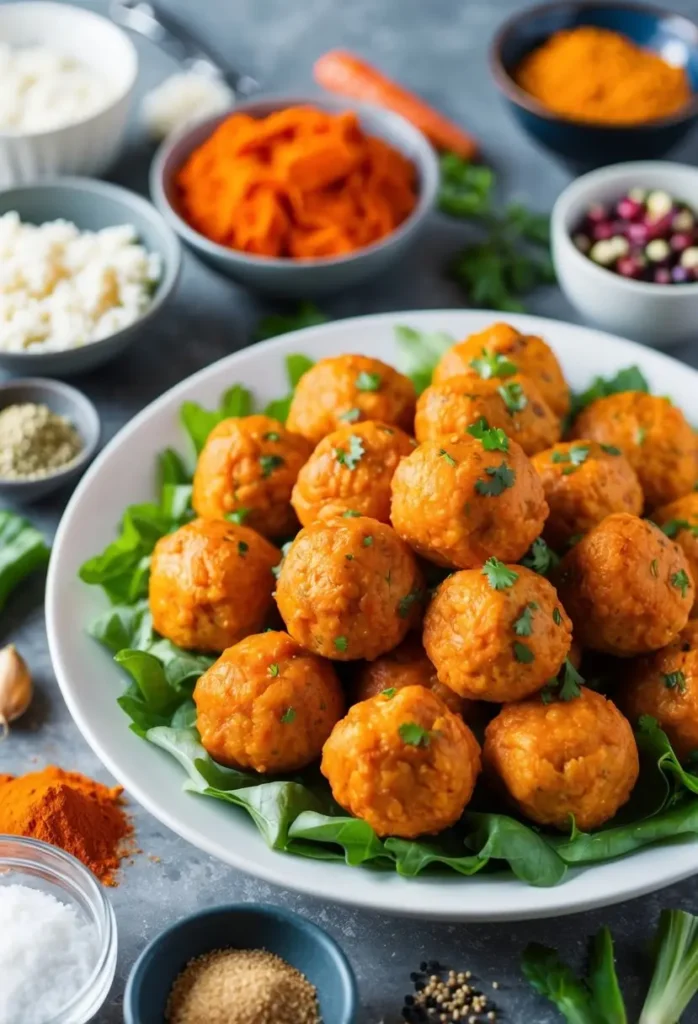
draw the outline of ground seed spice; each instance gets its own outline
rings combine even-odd
[[[165,1018],[167,1024],[321,1024],[315,988],[300,972],[282,959],[264,950],[221,949],[190,961],[174,983],[167,1006]]]
[[[17,777],[0,774],[0,833],[34,838],[57,846],[79,859],[106,885],[116,885],[115,875],[122,858],[133,852],[133,828],[124,810],[121,787],[110,788],[75,772],[67,772],[55,766],[49,766],[40,771]]]
[[[51,411],[46,405],[26,403],[11,405],[0,411],[0,479],[29,479],[40,478],[66,466],[75,459],[83,447],[81,439],[74,426],[65,418]]]

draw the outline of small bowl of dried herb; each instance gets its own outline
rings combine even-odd
[[[155,938],[142,953],[131,971],[124,997],[124,1021],[129,1024],[191,1024],[204,1020],[213,1024],[355,1024],[358,1001],[355,978],[346,956],[334,940],[323,930],[297,914],[266,904],[236,904],[209,908],[180,921]]]
[[[0,384],[0,497],[23,503],[30,502],[74,481],[90,462],[99,446],[100,422],[95,406],[77,389],[53,380],[27,377]]]

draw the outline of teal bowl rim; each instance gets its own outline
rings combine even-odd
[[[172,934],[184,930],[195,920],[227,914],[233,917],[242,911],[256,914],[281,927],[302,932],[311,942],[325,947],[331,955],[336,969],[338,979],[344,990],[347,1007],[343,1016],[330,1024],[354,1024],[358,1007],[358,988],[354,972],[346,955],[334,938],[324,929],[297,913],[271,904],[242,902],[208,907],[179,920],[153,938],[141,953],[131,968],[124,991],[123,1006],[125,1024],[142,1024],[134,1012],[137,986],[141,985],[151,966],[152,957],[159,945]]]
[[[496,32],[489,49],[489,65],[492,76],[499,89],[510,102],[543,120],[601,132],[646,131],[683,123],[690,120],[698,115],[698,91],[693,90],[692,97],[681,109],[673,114],[647,122],[620,124],[611,124],[567,117],[551,111],[520,87],[506,69],[501,57],[501,51],[505,40],[525,19],[572,5],[573,0],[547,0],[545,2],[526,7],[515,12],[506,19]],[[685,14],[638,0],[586,0],[575,5],[590,10],[595,8],[634,11],[640,11],[663,21],[670,19],[689,25],[696,34],[696,46],[698,50],[698,24]]]
[[[438,158],[430,142],[418,128],[399,114],[374,104],[361,103],[325,95],[289,95],[268,93],[254,96],[226,111],[187,125],[164,141],[154,155],[149,172],[149,189],[154,206],[178,235],[194,249],[204,252],[210,257],[223,259],[234,265],[273,269],[300,270],[329,268],[350,265],[411,235],[422,223],[435,206],[440,177]],[[165,183],[167,165],[174,150],[206,126],[210,127],[209,136],[229,116],[239,113],[253,113],[257,107],[272,105],[279,111],[288,107],[314,105],[333,112],[351,110],[386,123],[394,123],[402,132],[412,136],[420,155],[411,160],[420,175],[420,189],[415,207],[395,230],[375,242],[342,256],[301,259],[260,256],[231,248],[212,241],[188,224],[168,198]],[[169,170],[168,179],[175,171]]]
[[[135,331],[156,316],[175,291],[181,274],[183,259],[183,249],[181,240],[161,211],[147,198],[123,186],[93,178],[78,176],[54,176],[38,181],[16,185],[0,190],[0,197],[3,201],[14,194],[61,189],[74,193],[89,192],[98,197],[109,197],[124,203],[125,207],[130,206],[155,220],[159,229],[167,239],[172,253],[172,259],[166,259],[163,251],[157,250],[162,259],[164,272],[153,295],[152,301],[137,320],[115,332],[78,348],[74,348],[53,352],[24,350],[19,352],[0,352],[0,362],[7,356],[18,362],[24,362],[28,371],[32,362],[47,357],[57,357],[67,362],[87,349],[113,343],[122,336]],[[58,209],[54,219],[61,219],[61,213]]]

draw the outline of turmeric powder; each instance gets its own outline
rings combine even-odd
[[[626,37],[606,29],[585,25],[569,30],[559,31],[522,60],[514,74],[517,84],[551,111],[569,119],[604,124],[628,125],[648,122],[676,113],[691,98],[691,89],[684,68],[671,66],[656,53],[639,47]]]

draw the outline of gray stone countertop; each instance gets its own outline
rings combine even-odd
[[[125,868],[120,886],[109,893],[118,919],[120,948],[116,982],[98,1021],[105,1024],[121,1022],[121,999],[128,970],[144,946],[160,929],[201,907],[227,901],[269,901],[298,911],[328,929],[344,947],[357,973],[361,995],[360,1024],[399,1021],[403,994],[410,989],[409,975],[423,958],[435,958],[456,969],[471,969],[487,991],[496,980],[501,1019],[522,1024],[551,1024],[561,1018],[523,983],[517,966],[522,947],[531,939],[555,943],[566,957],[581,965],[587,936],[607,923],[618,941],[620,969],[631,1005],[637,1005],[648,973],[640,952],[663,906],[697,910],[694,881],[615,907],[556,920],[494,925],[451,925],[393,919],[320,902],[266,884],[215,861],[175,835],[138,807],[132,804],[141,854]],[[256,76],[267,91],[306,92],[312,88],[311,67],[316,56],[337,45],[357,50],[463,123],[482,141],[486,157],[498,170],[503,194],[547,210],[568,180],[568,173],[531,145],[508,118],[489,78],[486,59],[488,42],[499,23],[519,6],[517,0],[184,0],[167,0],[167,6],[213,41],[231,62]],[[76,382],[99,406],[106,441],[151,400],[198,369],[248,344],[254,324],[269,306],[204,267],[188,254],[177,298],[146,336],[118,361]],[[47,649],[42,602],[43,580],[34,578],[15,595],[0,620],[0,644],[14,640],[29,660],[39,690],[31,712],[0,750],[0,772],[22,773],[51,762],[105,779],[109,778],[80,735],[60,697]],[[460,307],[465,297],[443,276],[443,264],[468,237],[468,227],[434,215],[423,245],[408,261],[379,280],[321,303],[330,317],[411,308]],[[135,117],[128,149],[110,177],[145,193],[151,149]],[[175,69],[170,61],[149,44],[139,42],[141,94]],[[532,312],[574,321],[577,317],[555,288],[538,293],[529,303]],[[69,495],[62,493],[31,508],[32,519],[51,536]],[[677,152],[675,158],[696,163],[698,140],[695,136]],[[675,351],[678,357],[698,366],[697,344]],[[671,7],[695,14],[695,0],[673,0]],[[698,1005],[684,1017],[684,1024],[698,1021]],[[104,12],[106,2],[85,4]]]

